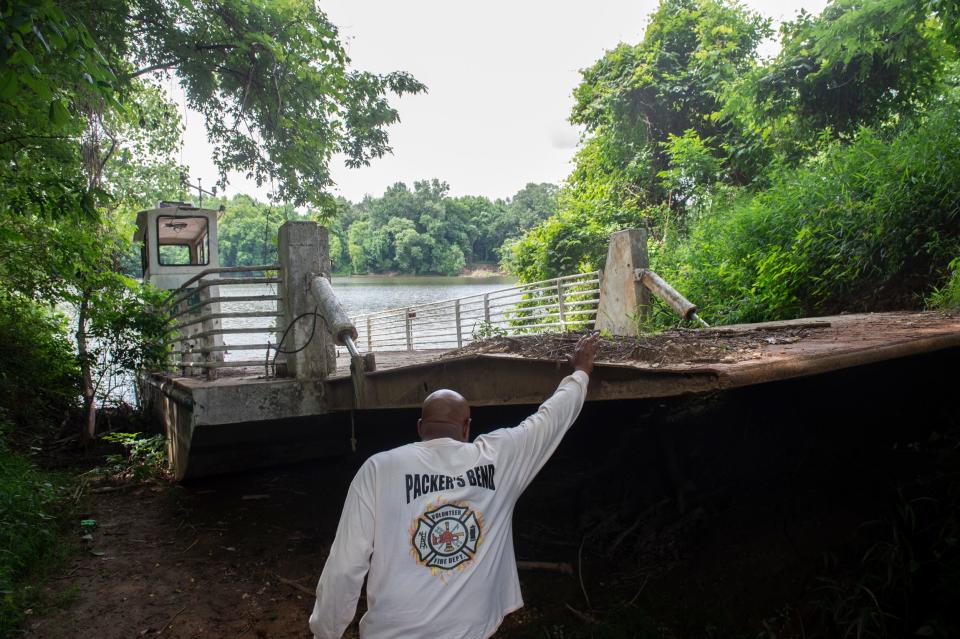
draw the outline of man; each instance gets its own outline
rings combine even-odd
[[[540,408],[517,427],[496,430],[469,443],[470,409],[465,399],[451,390],[439,390],[426,398],[418,425],[420,441],[372,456],[362,466],[350,485],[334,542],[317,587],[317,599],[309,623],[316,639],[339,639],[353,617],[365,575],[369,572],[367,583],[368,610],[360,622],[361,639],[484,639],[494,633],[505,615],[523,606],[512,542],[512,513],[517,499],[551,455],[581,410],[598,345],[597,334],[580,338],[569,361],[575,369]]]

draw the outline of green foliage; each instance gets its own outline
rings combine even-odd
[[[620,44],[582,73],[583,80],[575,91],[571,122],[585,126],[588,133],[575,158],[575,167],[558,197],[559,213],[511,244],[502,257],[507,268],[526,282],[601,268],[609,232],[642,224],[650,227],[655,237],[662,237],[685,225],[687,203],[702,203],[715,182],[741,182],[743,178],[721,149],[739,133],[718,115],[723,107],[723,88],[757,65],[756,45],[769,34],[769,21],[733,3],[710,0],[664,0],[653,14],[642,41],[637,45]]]
[[[928,22],[929,6],[915,0],[882,0],[866,3],[849,0],[834,0],[818,17],[803,13],[781,28],[783,47],[774,63],[758,75],[753,86],[747,89],[765,116],[772,122],[785,115],[790,127],[815,133],[825,129],[841,134],[852,133],[858,126],[882,121],[891,115],[910,113],[917,104],[937,88],[938,75],[947,58],[937,24]]]
[[[638,209],[672,200],[669,185],[664,183],[663,173],[669,171],[671,138],[690,136],[719,145],[730,132],[728,124],[716,117],[722,107],[722,88],[755,66],[757,59],[756,47],[769,33],[769,21],[735,3],[711,0],[663,0],[652,16],[642,41],[636,45],[620,44],[583,72],[583,80],[574,93],[575,101],[570,121],[585,126],[589,136],[576,159],[576,166],[567,183],[572,200],[612,211],[623,208]]]
[[[711,187],[722,173],[722,162],[714,153],[707,141],[703,141],[694,129],[689,129],[679,136],[670,134],[668,141],[664,144],[669,160],[670,168],[658,174],[671,194],[671,205],[675,202],[685,204],[689,202],[702,205],[709,199]]]
[[[511,199],[494,201],[478,196],[450,197],[448,184],[437,180],[415,182],[412,190],[401,182],[389,187],[380,198],[368,197],[355,206],[345,201],[338,202],[339,212],[330,220],[331,252],[338,273],[378,273],[395,271],[405,273],[455,275],[469,263],[495,260],[505,242],[556,212],[556,187],[549,184],[528,184]]]
[[[332,201],[327,193],[332,185],[328,165],[335,154],[342,154],[349,166],[362,166],[390,150],[385,128],[399,120],[397,111],[387,103],[387,96],[422,92],[425,87],[406,72],[392,72],[381,75],[352,69],[336,28],[312,1],[290,0],[286,2],[234,0],[222,2],[148,0],[135,3],[118,0],[98,3],[71,2],[71,7],[86,23],[115,69],[121,69],[123,81],[165,73],[176,73],[190,106],[202,113],[223,181],[231,170],[248,174],[259,184],[272,184],[275,199],[300,204],[324,205]]]
[[[960,110],[953,98],[926,117],[889,138],[868,129],[861,130],[849,145],[837,144],[795,172],[785,174],[764,192],[743,195],[727,205],[717,206],[687,238],[662,247],[654,253],[654,268],[701,306],[701,315],[709,322],[756,321],[837,312],[911,307],[960,250],[960,157],[955,151],[960,145]]]
[[[270,264],[277,262],[277,235],[279,227],[287,220],[296,220],[304,218],[290,205],[274,206],[245,195],[236,195],[230,200],[219,200],[226,210],[218,222],[218,246],[221,266],[229,266]],[[215,207],[219,204],[215,202],[211,206]]]
[[[46,558],[56,553],[65,511],[66,483],[61,477],[40,471],[27,459],[11,451],[5,443],[6,424],[0,421],[0,549],[0,635],[9,636],[22,619],[22,610],[29,604],[28,593],[19,585],[22,578]]]
[[[926,306],[930,308],[944,310],[960,310],[960,258],[956,258],[951,262],[949,266],[951,273],[943,286],[932,290],[926,301]]]
[[[124,95],[124,108],[107,111],[102,117],[99,128],[105,147],[102,174],[103,185],[111,197],[108,209],[113,220],[128,223],[117,230],[125,237],[132,236],[134,216],[138,210],[154,206],[156,202],[174,197],[183,190],[181,178],[187,168],[178,164],[175,155],[180,150],[183,125],[176,105],[169,101],[163,88],[141,81],[130,83]]]
[[[89,313],[86,329],[87,349],[79,357],[90,366],[96,402],[100,406],[122,402],[124,390],[129,388],[136,373],[143,369],[163,369],[169,353],[169,344],[166,334],[167,325],[161,315],[146,311],[159,306],[167,293],[124,276],[111,272],[102,275],[78,303],[87,305]]]
[[[113,479],[139,481],[154,477],[163,476],[166,472],[168,467],[166,439],[162,435],[146,436],[141,433],[135,433],[113,432],[106,435],[101,439],[113,443],[120,444],[124,450],[124,454],[109,454],[105,456],[106,465],[102,472]]]
[[[81,20],[52,0],[28,0],[5,4],[0,8],[0,30],[3,42],[0,52],[0,184],[4,195],[0,200],[0,215],[22,215],[29,212],[45,216],[73,215],[94,216],[96,207],[104,201],[104,193],[83,174],[85,162],[89,158],[80,140],[85,128],[90,105],[95,102],[115,107],[119,81]]]
[[[379,198],[368,197],[357,205],[340,198],[330,207],[305,214],[328,226],[330,247],[335,272],[340,274],[398,272],[412,274],[457,274],[470,262],[494,262],[504,242],[554,213],[556,209],[556,187],[549,184],[528,184],[511,199],[493,201],[480,196],[449,197],[447,185],[437,180],[416,182],[412,191],[401,183],[392,186]],[[226,210],[217,227],[221,266],[273,263],[277,258],[277,230],[284,221],[304,218],[292,205],[275,206],[239,194],[230,200],[217,200]]]
[[[73,350],[68,338],[65,318],[53,310],[20,295],[11,294],[0,289],[0,414],[17,432],[37,434],[37,430],[46,425],[60,423],[65,413],[75,408],[79,387],[79,372]]]
[[[471,338],[475,341],[483,340],[494,337],[501,337],[507,335],[507,331],[484,319],[475,326],[471,334]]]
[[[641,209],[632,208],[612,209],[579,201],[569,195],[569,191],[564,191],[559,195],[560,211],[516,240],[507,243],[504,248],[502,261],[507,270],[526,282],[535,281],[599,269],[603,267],[610,233],[620,229],[649,224],[652,220],[668,220],[672,217],[666,205],[653,206]]]
[[[570,119],[587,127],[574,169],[558,196],[559,212],[506,247],[503,263],[524,282],[602,268],[609,233],[642,224],[650,230],[652,266],[702,308],[709,322],[754,321],[820,313],[912,307],[947,276],[949,260],[958,254],[958,121],[956,28],[944,18],[956,15],[956,2],[881,1],[869,3],[835,0],[817,17],[804,13],[781,29],[782,51],[772,60],[759,60],[755,47],[769,33],[767,21],[728,1],[662,0],[640,44],[617,46],[584,72]],[[934,292],[930,303],[943,305],[953,289],[952,280]]]

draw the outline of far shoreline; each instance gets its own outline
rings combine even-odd
[[[366,279],[404,278],[445,279],[498,280],[517,281],[516,277],[504,271],[496,270],[489,268],[479,267],[477,268],[465,268],[454,275],[447,275],[423,273],[418,274],[395,271],[390,271],[379,273],[352,274],[348,273],[334,273],[333,278]]]

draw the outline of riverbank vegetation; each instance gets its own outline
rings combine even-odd
[[[67,484],[66,477],[40,469],[28,454],[39,450],[44,440],[56,435],[58,427],[78,407],[79,369],[64,321],[36,302],[19,297],[0,295],[0,549],[0,635],[6,636],[35,603],[35,592],[24,589],[22,579],[58,555],[59,538],[65,524]]]
[[[651,265],[700,307],[703,318],[716,323],[768,320],[837,312],[918,307],[926,297],[942,307],[950,302],[960,244],[960,94],[958,80],[956,2],[885,0],[868,3],[834,0],[818,15],[803,13],[780,27],[781,52],[765,60],[757,49],[772,33],[770,20],[735,3],[710,0],[664,0],[652,17],[641,43],[617,45],[583,73],[570,120],[586,129],[572,172],[559,193],[559,212],[512,244],[504,261],[509,270],[528,281],[602,267],[609,232],[643,224],[651,233]]]
[[[399,272],[413,274],[455,275],[469,263],[498,263],[502,245],[556,212],[556,186],[549,184],[528,184],[511,198],[491,200],[482,196],[453,197],[448,194],[449,186],[441,180],[417,181],[411,189],[402,183],[389,187],[381,197],[369,197],[354,205],[343,202],[329,223],[331,253],[337,273],[366,273]]]
[[[488,270],[498,270],[501,246],[556,213],[556,186],[549,184],[528,184],[511,198],[492,200],[483,196],[450,196],[448,184],[438,179],[416,181],[412,188],[397,182],[378,197],[368,196],[356,204],[338,197],[330,208],[301,211],[291,205],[271,205],[246,195],[216,200],[207,206],[224,206],[225,211],[218,225],[220,260],[223,266],[274,263],[277,258],[277,229],[286,220],[315,219],[327,225],[334,273],[340,275],[386,273],[456,275],[469,265],[486,265]]]

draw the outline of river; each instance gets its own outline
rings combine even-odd
[[[364,276],[362,277],[334,277],[332,281],[333,287],[348,315],[352,317],[380,310],[408,306],[484,293],[512,286],[517,280],[507,277],[472,278],[468,277],[414,276]]]

